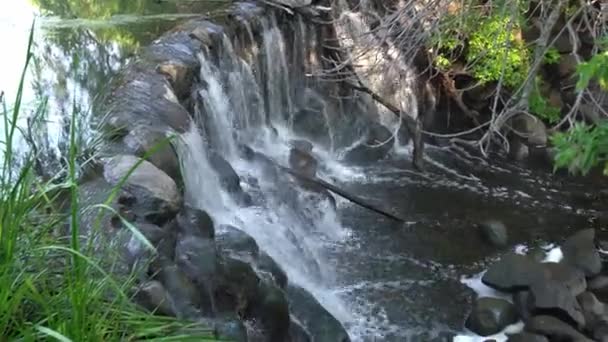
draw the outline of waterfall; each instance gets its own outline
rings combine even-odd
[[[252,236],[263,250],[279,263],[288,275],[289,281],[307,290],[333,315],[347,327],[354,319],[349,306],[334,289],[336,270],[326,256],[327,247],[341,242],[349,236],[349,230],[341,225],[334,207],[328,197],[299,189],[284,175],[271,172],[260,163],[243,158],[239,152],[244,146],[284,166],[288,158],[290,140],[299,138],[291,132],[294,104],[291,98],[291,85],[287,62],[288,58],[284,38],[275,20],[264,20],[263,41],[260,48],[252,50],[259,51],[259,61],[247,61],[236,53],[233,45],[225,36],[221,44],[221,51],[204,51],[199,56],[201,67],[199,88],[195,90],[195,120],[186,133],[181,134],[175,145],[181,163],[185,188],[185,200],[190,204],[208,212],[218,227],[225,224],[235,226]],[[253,197],[253,205],[243,205],[222,188],[218,175],[210,162],[210,153],[219,153],[235,170],[240,177],[242,188]],[[315,147],[318,151],[317,158],[331,158],[331,154]],[[265,66],[263,72],[254,72],[252,64]],[[305,48],[300,52],[303,57],[308,53]],[[318,102],[325,101],[319,96]]]

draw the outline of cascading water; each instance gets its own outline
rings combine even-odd
[[[238,227],[253,237],[262,249],[278,262],[286,272],[290,282],[302,287],[312,294],[326,309],[346,326],[359,319],[353,316],[351,309],[333,289],[336,271],[326,256],[327,249],[340,243],[349,236],[349,230],[341,225],[330,201],[325,197],[299,189],[284,175],[268,172],[264,165],[243,159],[239,151],[246,146],[284,166],[288,158],[290,140],[297,138],[290,130],[293,109],[284,41],[281,32],[273,20],[265,21],[261,59],[265,68],[263,80],[256,76],[247,62],[236,54],[230,41],[224,36],[219,59],[215,58],[209,50],[199,56],[201,64],[200,87],[196,93],[196,121],[187,132],[181,135],[176,147],[182,166],[186,201],[206,211],[212,216],[218,227],[224,224]],[[209,158],[211,153],[218,153],[231,164],[241,178],[241,186],[253,197],[253,205],[244,206],[223,188]],[[330,157],[330,153],[324,153],[323,157]]]

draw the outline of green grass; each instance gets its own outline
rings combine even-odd
[[[32,149],[25,155],[16,155],[14,143],[18,125],[25,77],[32,55],[33,26],[17,96],[9,111],[3,101],[4,134],[0,142],[2,150],[2,168],[0,182],[0,341],[130,341],[134,340],[171,341],[199,341],[212,340],[208,331],[191,323],[154,315],[133,304],[131,296],[136,277],[132,274],[119,276],[109,272],[115,259],[108,254],[92,252],[92,237],[81,236],[85,230],[80,227],[80,214],[87,210],[106,210],[108,205],[102,204],[86,208],[80,207],[78,178],[80,147],[78,141],[77,109],[72,112],[66,171],[59,173],[67,176],[43,181],[35,172],[36,149]],[[144,239],[132,224],[127,226],[135,235]],[[188,335],[179,335],[187,329]],[[44,100],[40,108],[44,110]]]

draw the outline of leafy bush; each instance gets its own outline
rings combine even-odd
[[[541,87],[543,82],[541,78],[537,77],[535,80],[535,84],[532,92],[529,98],[529,109],[531,113],[535,115],[539,118],[553,124],[559,122],[561,115],[561,109],[550,104],[541,93]]]

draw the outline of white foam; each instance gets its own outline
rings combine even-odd
[[[512,325],[507,326],[504,330],[496,334],[489,336],[482,337],[471,332],[468,332],[465,334],[458,335],[454,337],[453,342],[484,342],[490,340],[494,340],[497,342],[503,342],[507,341],[509,334],[514,334],[518,333],[522,331],[524,327],[524,323],[520,321]]]

